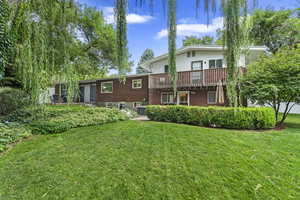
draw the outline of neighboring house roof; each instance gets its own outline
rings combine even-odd
[[[223,46],[217,45],[197,45],[193,46],[190,46],[181,48],[176,50],[176,55],[179,55],[185,53],[189,51],[197,50],[198,51],[217,51],[224,50]],[[154,58],[142,64],[142,67],[146,69],[148,68],[146,67],[153,63],[168,58],[168,53],[161,55]],[[247,48],[250,51],[265,51],[268,49],[264,46],[251,46]]]

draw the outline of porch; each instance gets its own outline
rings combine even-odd
[[[217,86],[217,85],[221,80],[225,85],[226,83],[227,68],[217,68],[215,69],[210,69],[198,70],[190,71],[178,72],[177,87],[180,88],[206,87],[211,86]],[[164,74],[151,74],[149,78],[149,88],[152,89],[158,89],[171,88],[172,86],[171,78],[170,74],[166,73],[162,73]],[[245,68],[240,68],[242,72],[245,72]]]

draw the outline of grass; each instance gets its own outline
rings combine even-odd
[[[144,199],[148,200],[167,199],[173,200],[182,199],[263,199],[300,199],[300,115],[291,115],[288,119],[287,124],[288,128],[282,131],[253,132],[203,128],[192,126],[168,123],[129,121],[84,128],[73,129],[62,134],[38,136],[20,144],[7,153],[0,157],[0,178],[1,182],[0,195],[1,200],[10,199],[47,199],[51,200],[60,199],[94,199],[109,200]]]

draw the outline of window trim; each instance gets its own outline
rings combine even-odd
[[[143,83],[142,79],[132,79],[132,89],[141,89],[143,87]],[[134,84],[135,81],[140,81],[140,87],[135,87]]]
[[[217,100],[216,97],[217,99],[216,92],[216,91],[208,91],[207,94],[207,104],[217,104]],[[215,96],[215,102],[210,102],[209,99],[209,94],[214,94]]]
[[[101,82],[101,94],[112,94],[113,92],[113,81],[108,81],[104,82]],[[105,84],[106,83],[111,83],[112,85],[112,91],[110,92],[104,92],[103,89],[103,84]]]

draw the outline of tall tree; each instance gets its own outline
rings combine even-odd
[[[250,37],[254,44],[259,45],[263,45],[267,46],[270,52],[275,53],[282,47],[288,46],[291,47],[295,47],[300,41],[300,19],[294,16],[295,11],[291,10],[281,10],[277,11],[273,10],[256,10],[251,17],[253,25],[250,31]]]
[[[210,45],[215,43],[214,40],[214,38],[210,36],[196,37],[198,36],[186,36],[183,40],[183,46],[185,47],[195,45]]]
[[[148,72],[148,71],[144,69],[141,65],[147,61],[148,61],[154,58],[154,53],[152,49],[146,49],[142,55],[139,61],[136,72],[138,74],[143,74]]]
[[[224,22],[223,43],[225,50],[225,55],[227,66],[227,83],[226,81],[227,95],[230,106],[237,107],[241,101],[240,100],[238,94],[238,81],[240,74],[238,67],[238,62],[240,58],[242,47],[246,46],[248,35],[248,29],[249,21],[247,16],[248,14],[248,4],[247,0],[223,0],[222,3],[224,15]]]
[[[117,63],[118,69],[120,74],[123,75],[129,70],[130,66],[128,61],[127,32],[127,22],[126,18],[127,14],[127,4],[128,4],[127,0],[116,0],[115,11],[115,15],[117,26],[116,24],[117,37],[116,42],[117,40]]]
[[[168,49],[169,53],[168,58],[169,68],[169,72],[171,76],[171,79],[173,88],[174,98],[178,97],[177,96],[177,78],[176,59],[176,41],[177,33],[176,14],[176,0],[168,0]]]

